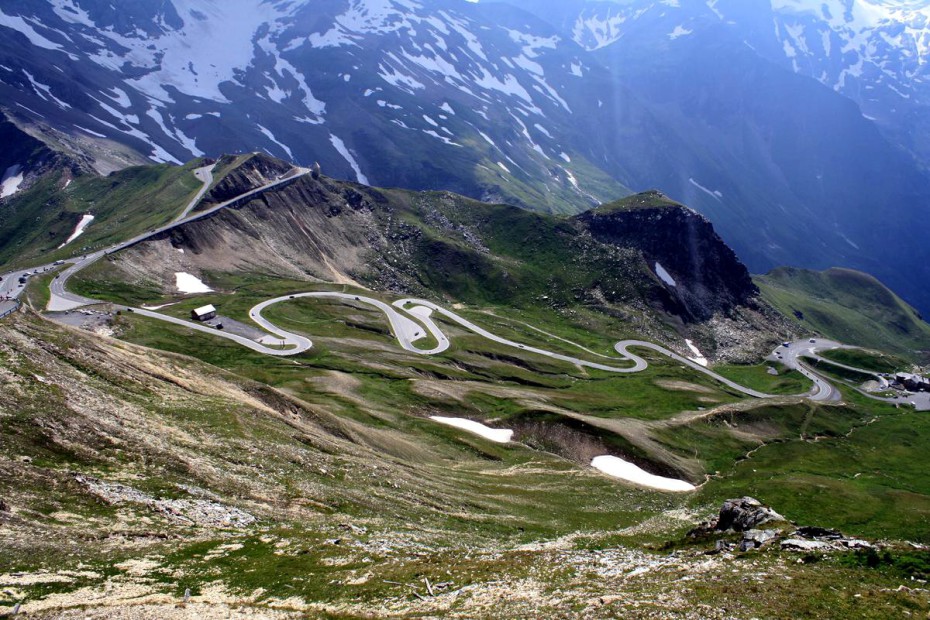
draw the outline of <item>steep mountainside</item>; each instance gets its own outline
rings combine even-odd
[[[930,178],[898,142],[863,112],[855,101],[793,69],[771,27],[789,15],[765,2],[670,3],[642,1],[627,3],[553,3],[545,0],[518,3],[548,17],[613,72],[614,79],[647,106],[664,130],[630,124],[616,130],[617,139],[641,157],[634,177],[688,203],[713,219],[722,235],[755,272],[778,265],[795,265],[821,269],[841,264],[875,274],[922,310],[930,308],[930,295],[917,282],[930,281],[927,263],[923,209],[930,200]],[[906,128],[917,140],[929,142],[926,135],[909,123]]]
[[[646,192],[587,212],[577,217],[596,240],[613,245],[637,247],[663,281],[679,306],[675,313],[693,320],[708,320],[717,312],[727,313],[732,308],[750,303],[759,291],[752,282],[744,266],[733,252],[719,237],[708,220],[691,210],[666,198],[657,192]]]
[[[322,3],[240,0],[230,3],[184,0],[136,3],[128,14],[116,16],[109,2],[92,0],[53,0],[2,7],[0,23],[10,35],[0,43],[0,92],[7,108],[25,123],[48,122],[69,133],[124,142],[157,161],[181,162],[200,155],[260,149],[305,165],[318,159],[331,175],[387,186],[448,189],[478,197],[515,202],[546,211],[575,211],[629,192],[601,169],[576,122],[593,107],[589,96],[573,86],[581,73],[583,50],[555,35],[550,26],[525,14],[486,16],[478,6],[468,3],[433,0],[426,6],[404,1],[347,0]]]
[[[668,40],[682,39],[709,27],[723,26],[759,55],[794,72],[816,80],[855,102],[865,117],[874,122],[896,145],[904,147],[926,168],[930,161],[926,110],[930,102],[930,81],[926,62],[930,51],[930,8],[925,3],[889,0],[717,0],[685,3],[648,0],[610,2],[535,0],[508,0],[512,4],[520,6],[556,24],[589,51],[613,46],[640,29],[655,29]]]
[[[71,168],[70,173],[74,174],[79,170],[79,166],[65,157],[49,148],[46,143],[24,132],[0,113],[0,141],[4,146],[0,155],[0,200],[9,198],[33,185],[39,178],[56,167]]]
[[[761,289],[763,298],[787,316],[792,317],[802,326],[845,343],[905,354],[910,358],[926,362],[930,357],[930,327],[917,312],[876,279],[866,274],[845,269],[831,269],[821,272],[787,268],[780,268],[755,279]]]
[[[0,39],[0,92],[10,118],[54,143],[85,143],[98,167],[115,165],[115,141],[161,161],[182,161],[199,154],[262,150],[306,165],[318,159],[328,175],[384,186],[446,190],[546,212],[573,213],[638,189],[656,188],[706,214],[751,270],[761,272],[785,263],[820,269],[839,264],[876,274],[916,307],[930,313],[930,292],[914,283],[930,281],[929,220],[918,213],[930,200],[930,178],[899,132],[908,131],[916,143],[930,142],[918,123],[894,121],[901,114],[926,116],[883,94],[869,105],[895,110],[883,116],[850,93],[891,92],[907,78],[916,89],[907,102],[920,100],[924,31],[920,11],[874,9],[872,0],[827,3],[810,11],[807,3],[723,0],[707,3],[653,2],[596,3],[513,0],[509,3],[474,3],[446,0],[333,0],[324,3],[191,0],[137,3],[123,15],[101,0],[49,0],[3,5],[0,24],[9,35]],[[797,25],[816,18],[819,38]],[[829,57],[830,71],[804,56]]]

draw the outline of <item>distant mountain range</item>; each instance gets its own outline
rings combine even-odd
[[[197,155],[259,150],[303,164],[319,160],[326,174],[381,186],[446,189],[482,199],[551,212],[575,212],[653,186],[708,215],[750,268],[758,272],[783,264],[817,268],[846,265],[873,273],[925,312],[930,312],[930,252],[927,248],[930,152],[925,109],[929,101],[925,62],[930,43],[929,9],[905,2],[754,0],[587,2],[579,0],[512,0],[496,3],[455,0],[320,0],[312,3],[277,0],[140,0],[114,5],[104,0],[13,0],[0,6],[0,97],[5,115],[24,131],[102,172],[146,161],[185,161]],[[0,167],[27,187],[35,175],[21,151],[0,156]]]

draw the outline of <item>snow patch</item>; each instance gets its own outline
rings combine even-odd
[[[212,292],[212,289],[208,287],[205,283],[198,278],[190,274],[182,272],[175,272],[176,284],[176,288],[183,293],[203,293]]]
[[[689,177],[689,183],[695,187],[699,189],[713,198],[719,201],[721,200],[723,196],[722,192],[710,189],[704,186],[694,179]]]
[[[105,138],[108,137],[104,134],[99,133],[79,125],[75,124],[74,123],[74,127],[90,135],[101,138]]]
[[[0,198],[5,198],[14,195],[19,189],[24,179],[21,165],[14,165],[7,168],[0,182]]]
[[[265,135],[268,139],[283,149],[287,154],[288,158],[292,161],[294,160],[293,154],[291,150],[288,146],[276,139],[274,135],[270,130],[265,127],[261,125],[257,125],[260,132]]]
[[[24,73],[32,85],[34,90],[39,97],[46,101],[50,98],[60,107],[65,110],[72,109],[71,105],[57,98],[51,91],[50,86],[41,83],[36,80],[32,74],[27,71],[23,70]]]
[[[689,349],[694,355],[694,357],[687,358],[692,361],[704,367],[708,367],[708,361],[701,352],[691,340],[686,339],[686,344]]]
[[[668,285],[673,287],[677,287],[677,283],[662,265],[658,261],[655,264],[655,269],[656,273],[660,279]]]
[[[478,435],[496,443],[508,443],[512,439],[513,431],[508,429],[494,429],[481,423],[466,419],[435,416],[429,418],[439,423],[461,429]]]
[[[357,178],[358,182],[367,185],[369,184],[368,178],[362,172],[357,162],[344,143],[342,139],[330,133],[330,141],[334,147],[349,164],[355,173]]]
[[[53,42],[41,35],[28,23],[21,16],[16,16],[8,15],[0,11],[0,26],[4,26],[12,29],[24,35],[30,42],[33,46],[51,50],[61,50],[62,46]]]
[[[676,492],[686,492],[695,490],[695,486],[685,481],[654,475],[623,459],[610,455],[604,455],[593,458],[591,466],[608,475],[617,478],[643,486],[660,490]]]
[[[858,250],[861,249],[860,246],[853,241],[847,236],[841,232],[837,232],[838,235],[848,244],[854,248]]]
[[[65,242],[58,246],[59,249],[64,247],[69,244],[82,234],[89,224],[94,220],[94,216],[90,214],[83,214],[75,229]]]

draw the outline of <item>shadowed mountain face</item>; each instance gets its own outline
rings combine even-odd
[[[708,220],[695,212],[673,202],[656,192],[646,192],[582,214],[578,218],[597,241],[616,245],[637,247],[648,264],[666,284],[670,307],[692,320],[708,320],[716,312],[729,312],[731,308],[749,303],[759,292],[736,255],[719,237]]]
[[[344,0],[310,3],[239,0],[219,6],[206,1],[134,2],[117,12],[106,2],[51,0],[5,4],[0,13],[0,92],[7,114],[22,128],[106,171],[145,159],[182,162],[196,155],[260,150],[303,164],[319,159],[326,174],[384,186],[450,190],[490,202],[506,202],[538,211],[573,213],[652,186],[704,213],[753,272],[788,263],[814,268],[842,265],[872,272],[925,312],[930,311],[930,257],[923,241],[930,231],[924,212],[930,199],[921,119],[926,32],[925,11],[860,0],[822,3],[719,0],[711,3],[515,1],[497,4],[442,1]]]

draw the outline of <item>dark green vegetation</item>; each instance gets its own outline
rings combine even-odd
[[[909,306],[876,279],[864,273],[846,269],[831,269],[821,272],[790,268],[779,268],[766,275],[754,278],[765,300],[803,328],[844,343],[891,352],[914,361],[927,359],[930,348],[930,326]]]

